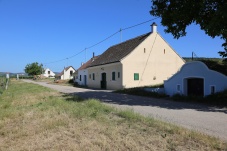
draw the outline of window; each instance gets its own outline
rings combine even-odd
[[[50,74],[50,71],[48,71],[48,74]]]
[[[180,92],[180,85],[178,83],[177,88],[177,92]]]
[[[92,74],[92,79],[95,80],[95,73]]]
[[[70,76],[72,76],[73,72],[74,71],[70,70]]]
[[[81,74],[80,76],[80,82],[81,80]]]
[[[112,80],[115,81],[115,72],[112,72]]]
[[[134,73],[134,80],[139,80],[139,73]]]
[[[118,72],[118,78],[120,78],[120,72]]]
[[[146,53],[146,48],[144,48],[144,53]]]
[[[165,48],[164,50],[164,55],[165,53]]]
[[[215,86],[211,86],[211,94],[214,94],[215,92]]]
[[[89,79],[91,79],[91,74],[89,74]]]

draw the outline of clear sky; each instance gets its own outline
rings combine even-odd
[[[0,72],[24,72],[24,67],[29,63],[36,62],[44,64],[44,67],[49,68],[55,72],[61,72],[64,67],[71,65],[76,69],[84,62],[91,58],[93,51],[97,56],[104,52],[108,47],[134,37],[150,32],[150,26],[153,21],[131,28],[115,35],[102,43],[75,56],[73,56],[79,52],[103,40],[119,30],[155,18],[149,14],[151,7],[151,0],[63,0],[0,0]],[[181,57],[190,57],[193,50],[198,57],[212,57],[219,58],[218,51],[224,50],[220,45],[224,42],[219,38],[212,39],[203,32],[198,25],[192,25],[187,28],[188,35],[179,39],[174,39],[172,35],[164,33],[164,28],[160,23],[160,19],[153,20],[155,21],[158,26],[158,31],[161,35],[174,49]],[[63,59],[63,61],[55,62]]]

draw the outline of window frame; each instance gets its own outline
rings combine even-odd
[[[134,73],[134,81],[138,81],[139,79],[139,73]]]
[[[92,80],[96,81],[95,80],[95,73],[92,73]]]
[[[214,85],[210,85],[210,94],[215,94],[216,92],[216,86]]]
[[[112,81],[116,81],[116,72],[114,71],[112,71],[111,76]]]
[[[70,70],[70,76],[72,76],[73,72],[73,70]]]

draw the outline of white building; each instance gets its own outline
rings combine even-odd
[[[182,66],[181,70],[174,75],[170,78],[168,80],[164,81],[164,85],[165,93],[170,96],[171,96],[175,94],[179,94],[187,96],[190,95],[202,96],[206,96],[217,92],[224,91],[227,87],[227,76],[224,75],[216,71],[212,70],[211,70],[203,63],[199,61],[192,61],[194,62],[189,62]]]
[[[64,68],[62,72],[55,76],[57,80],[58,79],[63,80],[73,79],[73,74],[76,70],[71,66],[67,66],[69,67]]]
[[[75,80],[76,83],[78,83],[78,85],[87,86],[88,71],[87,67],[88,68],[93,61],[99,57],[100,56],[94,56],[94,52],[93,55],[93,57],[85,63],[81,65],[82,66],[78,69],[77,70],[78,74],[77,72],[77,78]]]
[[[177,53],[160,35],[157,30],[157,26],[154,22],[151,27],[151,32],[141,35],[110,47],[94,61],[91,64],[88,68],[88,72],[89,76],[87,83],[88,87],[97,88],[107,89],[111,89],[115,90],[120,89],[135,87],[149,86],[152,85],[163,84],[165,80],[175,74],[182,66],[185,62]]]
[[[44,69],[44,74],[43,72],[42,76],[47,77],[54,77],[55,75],[55,73],[48,68]]]

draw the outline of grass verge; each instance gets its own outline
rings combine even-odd
[[[12,81],[9,89],[0,96],[0,150],[227,150],[227,144],[219,139],[195,132],[153,119],[144,117],[129,110],[118,110],[105,105],[94,99],[84,100],[74,95],[63,94],[47,88],[29,83],[24,83],[20,81]]]

